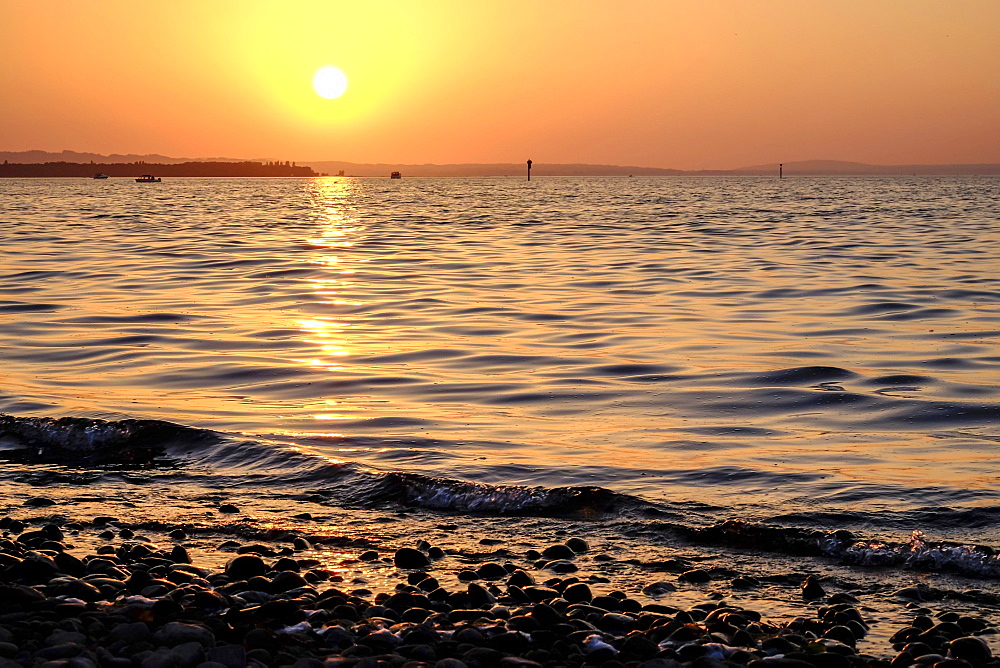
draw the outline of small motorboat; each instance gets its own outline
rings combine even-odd
[[[392,171],[390,177],[392,179],[401,179],[401,173],[397,171]]]
[[[108,179],[109,175],[101,173],[95,173],[92,178],[95,179]]]
[[[157,183],[161,182],[161,179],[152,175],[147,174],[135,179],[136,183]]]

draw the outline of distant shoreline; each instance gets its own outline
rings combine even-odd
[[[59,177],[90,177],[98,173],[114,177],[136,177],[145,174],[172,177],[312,177],[330,175],[360,177],[387,177],[397,171],[405,177],[520,177],[526,174],[526,164],[416,164],[356,163],[337,161],[318,161],[299,163],[288,161],[180,160],[156,155],[160,161],[150,162],[145,160],[115,161],[118,156],[93,156],[104,160],[84,161],[57,160],[61,154],[36,151],[16,152],[0,152],[0,178]],[[985,176],[1000,175],[1000,164],[875,165],[853,162],[821,160],[782,163],[783,175],[787,177],[810,176]],[[778,163],[723,170],[684,170],[631,166],[584,164],[559,164],[534,161],[531,175],[541,177],[564,176],[637,176],[778,176]],[[84,157],[92,154],[69,154]],[[120,156],[137,158],[142,156]]]
[[[136,162],[132,163],[73,163],[69,162],[15,163],[4,162],[0,167],[0,178],[64,177],[85,178],[99,174],[115,177],[135,178],[147,174],[163,177],[315,177],[320,175],[310,167],[278,162],[263,163],[259,162],[188,162],[172,164]]]

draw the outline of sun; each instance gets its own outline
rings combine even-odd
[[[328,66],[322,68],[317,71],[313,79],[313,86],[317,94],[326,99],[335,99],[341,97],[346,91],[348,84],[347,78],[343,71],[335,67]]]

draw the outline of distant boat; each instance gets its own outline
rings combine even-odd
[[[161,182],[161,179],[152,175],[147,174],[135,179],[136,183],[157,183]]]
[[[391,179],[401,179],[401,173],[398,171],[393,171],[390,176]]]
[[[109,175],[101,173],[95,173],[92,178],[95,179],[108,179]]]

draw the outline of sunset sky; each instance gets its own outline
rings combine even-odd
[[[593,163],[697,169],[721,169],[781,161],[833,159],[880,163],[1000,163],[1000,0],[698,0],[364,1],[45,2],[0,0],[0,150],[69,150],[105,153],[158,153],[175,156],[408,163],[506,162]],[[313,76],[325,65],[340,68],[349,79],[346,94],[326,100],[313,89]]]

